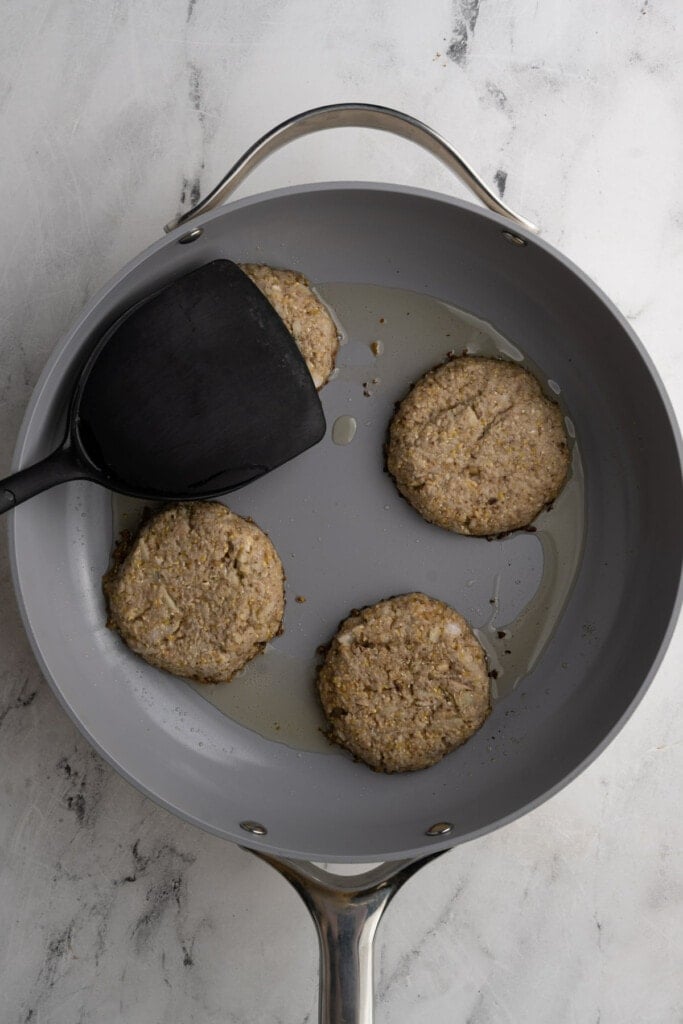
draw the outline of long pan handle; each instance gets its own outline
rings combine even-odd
[[[322,130],[339,127],[353,127],[370,128],[388,132],[414,142],[435,156],[459,177],[487,207],[533,233],[538,233],[538,228],[525,218],[516,213],[496,196],[462,157],[440,135],[418,119],[396,110],[376,105],[360,103],[341,103],[311,109],[288,119],[266,133],[238,160],[214,189],[191,209],[175,218],[163,228],[168,233],[197,216],[210,210],[227,198],[241,183],[253,169],[267,157],[291,141]]]
[[[319,1024],[374,1024],[373,996],[374,968],[373,945],[375,933],[383,912],[400,887],[419,869],[444,851],[438,851],[417,860],[384,863],[369,871],[351,876],[336,875],[308,862],[274,857],[252,849],[248,852],[254,853],[281,873],[300,895],[315,922],[320,951]]]
[[[87,476],[72,450],[63,446],[41,461],[18,472],[0,481],[0,514],[7,512],[29,498],[58,484]]]

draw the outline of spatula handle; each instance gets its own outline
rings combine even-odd
[[[434,155],[460,178],[488,208],[533,233],[538,233],[538,228],[499,199],[454,148],[434,130],[414,117],[396,110],[376,105],[360,103],[342,103],[318,107],[291,117],[266,133],[238,160],[214,189],[191,209],[170,221],[163,230],[169,232],[199,215],[212,209],[230,195],[256,166],[267,157],[291,141],[322,130],[339,127],[373,128],[399,136],[415,143]]]
[[[58,484],[75,479],[81,479],[88,476],[70,448],[60,448],[44,459],[0,481],[0,514],[5,513],[29,498]]]

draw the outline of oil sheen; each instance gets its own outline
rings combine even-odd
[[[294,528],[292,509],[277,507],[283,486],[263,480],[224,499],[239,513],[250,515],[272,535],[289,579],[285,631],[228,684],[188,684],[227,717],[268,739],[303,751],[333,752],[323,733],[325,722],[315,694],[316,648],[330,638],[337,624],[352,609],[384,595],[418,589],[428,593],[442,577],[443,551],[460,544],[469,568],[440,595],[468,618],[485,649],[492,670],[492,701],[505,700],[538,663],[559,621],[571,591],[582,554],[584,529],[584,478],[579,441],[563,397],[561,380],[552,379],[525,356],[523,339],[508,339],[489,323],[430,296],[392,288],[345,283],[321,285],[316,289],[343,329],[344,344],[337,357],[337,371],[320,393],[330,432],[310,455],[317,460],[305,479],[299,473],[299,514],[310,509],[305,545]],[[533,585],[527,585],[524,602],[510,603],[521,544],[519,534],[487,543],[440,532],[438,555],[434,530],[410,512],[406,519],[405,504],[383,477],[381,497],[358,510],[358,529],[373,536],[393,565],[385,581],[359,558],[352,599],[329,600],[331,610],[322,624],[316,616],[316,596],[335,594],[337,561],[357,558],[349,547],[335,549],[335,521],[348,530],[354,507],[349,504],[340,524],[339,498],[320,492],[318,473],[331,465],[337,475],[382,474],[381,449],[394,403],[402,399],[411,383],[453,351],[458,354],[466,350],[468,354],[506,358],[526,366],[564,411],[572,450],[571,475],[551,509],[542,512],[524,538],[523,550],[534,563]],[[146,502],[114,495],[113,499],[113,534],[137,529]],[[485,554],[498,549],[498,571],[484,571],[480,564],[483,543]],[[470,586],[482,596],[467,612],[466,596]],[[421,557],[408,562],[409,545],[416,545]],[[306,594],[306,603],[296,604],[294,594]],[[320,562],[321,549],[328,560],[326,569]],[[406,564],[405,578],[396,570]]]

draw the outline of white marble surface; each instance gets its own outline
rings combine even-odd
[[[683,216],[679,184],[682,141],[681,0],[432,0],[428,3],[309,0],[5,0],[0,7],[0,215],[3,242],[0,253],[0,469],[6,470],[24,409],[48,353],[88,296],[128,259],[160,234],[161,226],[193,194],[211,187],[230,161],[266,129],[292,113],[323,102],[362,100],[398,106],[431,123],[464,151],[485,178],[505,185],[505,197],[601,284],[634,324],[661,372],[679,412],[683,406],[683,349],[680,344]],[[0,908],[0,1022],[10,1024],[219,1024],[302,1024],[316,1019],[316,944],[304,908],[277,874],[237,849],[181,823],[137,793],[94,754],[57,705],[33,661],[11,594],[3,532],[0,559]],[[504,830],[454,851],[416,875],[389,910],[379,935],[377,1023],[427,1021],[431,1024],[672,1024],[683,1019],[683,817],[680,811],[683,634],[679,630],[648,696],[618,738],[592,768],[554,800]],[[444,169],[403,143],[349,130],[343,136],[305,140],[258,171],[241,193],[306,180],[348,177],[407,182],[463,194]]]

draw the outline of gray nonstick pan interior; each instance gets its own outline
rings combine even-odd
[[[17,450],[17,465],[39,458],[59,442],[70,388],[91,337],[127,306],[174,275],[220,256],[300,269],[334,302],[349,339],[339,352],[340,374],[321,392],[329,433],[320,445],[226,501],[269,531],[289,575],[286,632],[254,669],[255,694],[282,680],[276,711],[258,720],[252,707],[241,714],[255,729],[233,721],[184,682],[141,663],[106,627],[100,583],[113,540],[113,504],[121,526],[126,509],[96,484],[73,483],[42,494],[13,513],[10,525],[15,579],[26,626],[45,673],[65,707],[95,746],[130,780],[173,811],[216,834],[275,853],[318,860],[381,860],[415,855],[465,840],[516,816],[572,778],[606,743],[640,696],[665,646],[677,606],[682,550],[682,497],[678,434],[661,386],[628,325],[589,281],[543,242],[510,245],[504,219],[442,196],[396,187],[346,184],[301,187],[247,199],[201,218],[203,233],[192,245],[179,245],[174,234],[131,263],[94,301],[55,353],[31,402]],[[520,351],[558,394],[576,433],[585,481],[580,531],[573,530],[576,574],[565,551],[564,610],[531,672],[495,704],[490,720],[468,743],[431,770],[399,776],[378,775],[334,748],[324,749],[316,732],[287,711],[288,681],[310,672],[312,651],[328,639],[348,609],[416,588],[446,600],[480,628],[492,619],[502,628],[534,597],[543,575],[543,537],[523,532],[494,542],[451,535],[426,524],[399,497],[383,469],[381,445],[391,410],[412,381],[468,336],[476,346],[482,331],[466,319],[459,336],[449,310],[436,311],[425,295],[449,304],[486,323]],[[329,434],[339,416],[355,417],[357,434],[349,445],[336,445]],[[426,829],[444,820],[454,826],[447,836],[427,837]],[[244,820],[263,823],[268,833],[257,837],[239,827]],[[547,536],[560,504],[541,524]],[[377,358],[369,347],[376,339],[385,347]],[[534,612],[543,625],[543,600]]]

